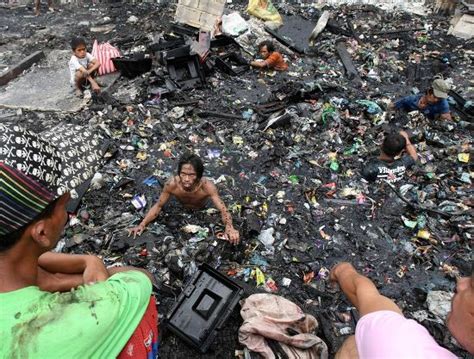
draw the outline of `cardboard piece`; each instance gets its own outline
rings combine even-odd
[[[467,40],[473,38],[474,34],[474,16],[472,15],[465,14],[449,29],[448,34]]]
[[[177,6],[175,17],[175,21],[206,31],[212,31],[216,22],[217,18],[221,17],[223,13],[225,5],[225,0],[179,0]]]

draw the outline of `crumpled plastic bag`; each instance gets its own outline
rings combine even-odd
[[[230,14],[222,16],[222,32],[227,35],[232,36],[237,36],[244,32],[248,30],[248,26],[246,21],[242,18],[238,12],[234,12]]]
[[[101,64],[98,70],[99,77],[100,76],[111,73],[116,72],[117,70],[112,60],[114,58],[120,57],[122,56],[119,50],[108,42],[103,43],[99,43],[96,39],[93,44],[92,52],[92,56],[98,60]]]
[[[451,310],[451,304],[453,293],[448,292],[444,291],[430,291],[427,296],[426,300],[426,304],[429,310],[436,318],[439,323],[444,323],[446,319],[448,314]]]
[[[249,14],[259,18],[263,20],[281,25],[283,22],[282,18],[278,11],[274,6],[271,0],[249,0],[247,11]]]
[[[357,100],[356,103],[366,107],[366,109],[367,113],[371,115],[376,114],[383,112],[379,105],[376,103],[372,101],[366,100]]]

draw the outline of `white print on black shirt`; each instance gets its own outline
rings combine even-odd
[[[388,182],[393,183],[400,181],[403,177],[406,171],[406,166],[402,165],[396,167],[392,169],[389,168],[384,166],[378,168],[379,174],[378,172],[377,178],[380,179],[386,179]]]

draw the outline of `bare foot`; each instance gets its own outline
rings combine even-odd
[[[96,93],[100,93],[101,91],[100,85],[99,87],[96,83],[95,85],[93,85],[91,86],[93,91]]]

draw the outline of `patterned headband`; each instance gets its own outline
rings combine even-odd
[[[98,137],[80,126],[63,124],[49,131],[37,134],[14,124],[0,124],[0,235],[5,235],[26,225],[45,209],[47,205],[60,195],[73,189],[91,177],[99,165],[101,157]]]

